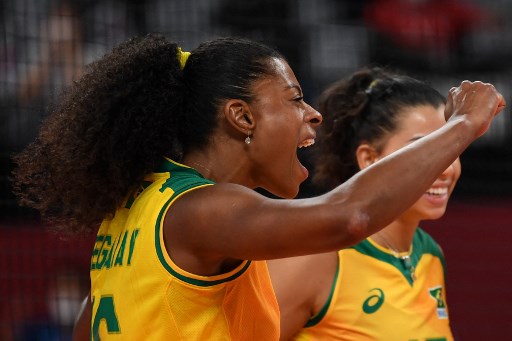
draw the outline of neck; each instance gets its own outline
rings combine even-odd
[[[404,224],[398,220],[395,221],[370,237],[377,243],[382,246],[398,253],[409,252],[411,248],[415,232],[418,224],[416,222],[409,224]]]
[[[229,144],[225,143],[220,149],[215,145],[209,146],[202,150],[190,152],[185,155],[180,163],[182,163],[197,170],[204,177],[218,183],[233,183],[243,185],[247,187],[252,188],[249,180],[248,161],[244,154],[231,149]]]

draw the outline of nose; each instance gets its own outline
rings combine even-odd
[[[320,125],[322,123],[323,119],[322,115],[316,110],[311,106],[307,103],[307,109],[305,117],[306,122],[307,122],[311,124],[316,127]]]

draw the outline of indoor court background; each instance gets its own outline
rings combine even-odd
[[[251,1],[229,0],[88,0],[1,0],[0,8],[0,268],[0,340],[68,340],[71,325],[79,305],[88,290],[88,267],[94,236],[63,238],[48,232],[33,211],[18,206],[10,191],[9,174],[12,167],[10,156],[32,140],[51,100],[82,71],[84,66],[130,36],[158,31],[179,42],[184,50],[190,50],[206,39],[224,35],[238,35],[260,40],[277,47],[287,56],[303,88],[307,100],[314,103],[320,91],[329,83],[367,65],[388,65],[428,81],[444,94],[465,79],[491,82],[503,93],[509,105],[493,123],[489,132],[462,155],[462,175],[444,218],[422,224],[442,245],[447,261],[447,295],[455,340],[512,340],[512,249],[509,245],[512,241],[512,81],[512,4],[506,0],[376,0],[372,1],[328,0],[267,0]],[[315,195],[319,191],[306,181],[300,192],[301,197]],[[301,154],[307,164],[310,158],[306,151]]]

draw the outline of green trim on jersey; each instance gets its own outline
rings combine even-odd
[[[320,311],[308,320],[308,321],[304,327],[310,327],[314,326],[320,322],[323,318],[327,312],[330,306],[334,293],[338,279],[339,271],[340,267],[339,266],[339,262],[338,260],[336,271],[332,285],[331,291],[328,298],[326,302]]]
[[[143,181],[139,187],[138,190],[131,194],[128,198],[126,203],[124,207],[127,209],[130,209],[138,195],[144,191],[147,187],[148,187],[153,183],[150,181]]]
[[[425,231],[418,227],[414,235],[412,245],[412,252],[410,256],[411,262],[413,267],[416,268],[421,256],[424,254],[431,254],[440,259],[443,267],[444,274],[446,275],[446,266],[444,257],[438,245],[431,236],[426,233]],[[402,260],[397,258],[393,255],[382,251],[373,246],[369,240],[367,239],[352,247],[354,249],[361,253],[387,263],[395,267],[402,273],[412,287],[413,282],[408,268],[403,264]]]
[[[164,163],[157,169],[159,173],[169,172],[170,176],[162,186],[159,192],[164,192],[167,188],[173,190],[173,195],[167,201],[160,211],[155,226],[155,245],[158,258],[166,270],[173,276],[187,283],[199,286],[211,286],[234,280],[245,272],[251,263],[251,261],[245,261],[246,264],[236,273],[228,277],[217,280],[202,280],[188,277],[177,272],[169,265],[165,259],[162,246],[160,242],[160,231],[162,219],[170,204],[178,197],[184,193],[192,189],[215,184],[213,181],[206,179],[194,169],[174,162],[172,160],[166,159]]]

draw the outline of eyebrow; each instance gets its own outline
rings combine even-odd
[[[298,90],[301,96],[302,94],[303,96],[302,90],[300,86],[294,83],[290,83],[284,88],[287,89],[292,89],[294,88]]]

